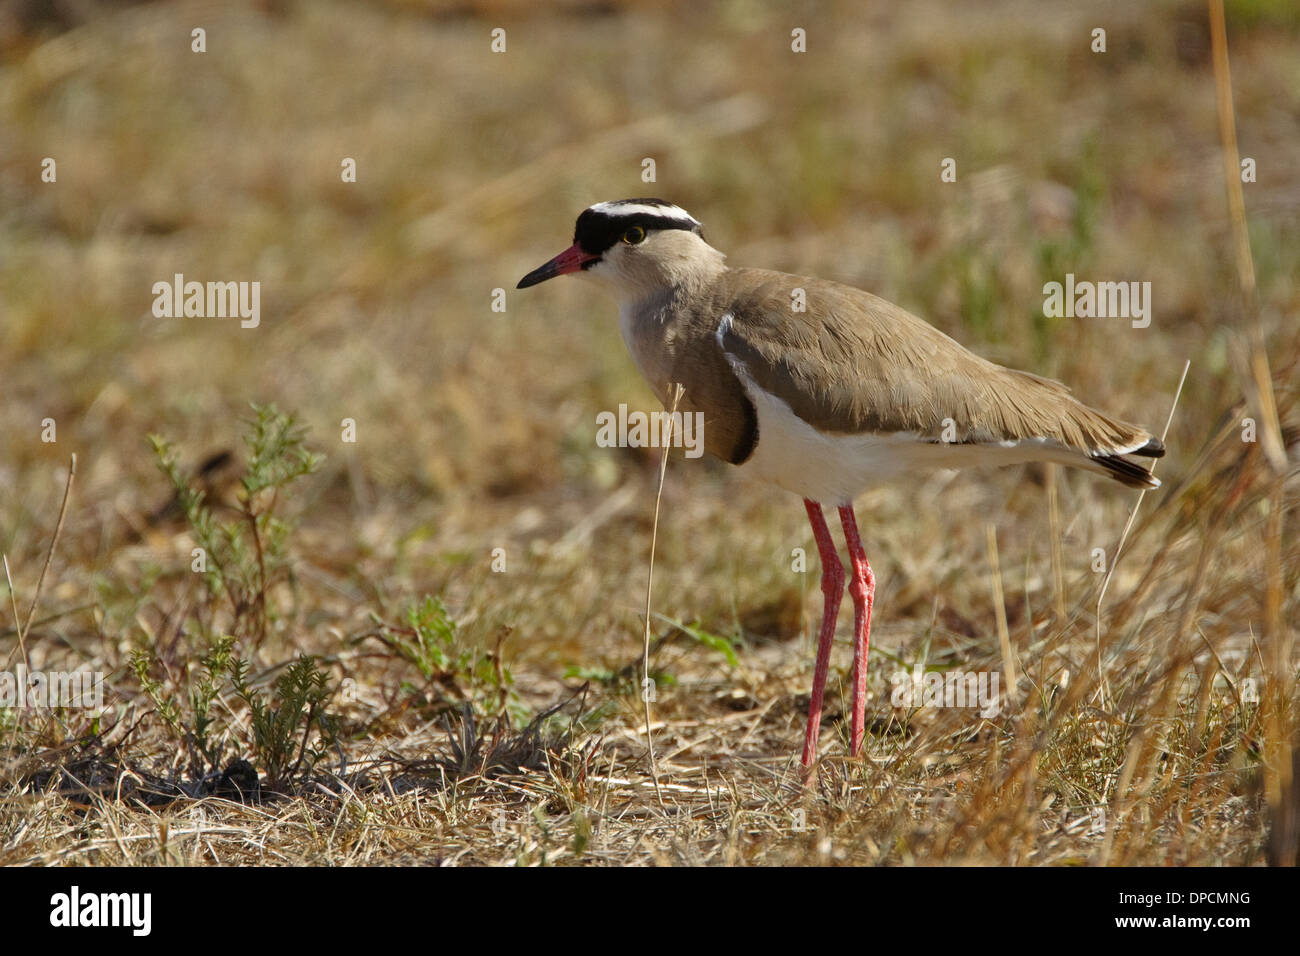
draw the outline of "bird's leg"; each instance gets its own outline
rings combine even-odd
[[[866,684],[871,612],[874,600],[875,580],[860,539],[852,504],[838,508],[846,539],[853,573],[849,589],[855,608],[853,690],[853,708],[851,726],[851,754],[855,755],[859,752],[864,735]]]
[[[809,768],[815,760],[822,713],[824,692],[838,611],[844,588],[845,573],[819,503],[805,499],[805,504],[819,552],[822,570],[821,586],[824,596],[824,608],[802,760],[803,768]]]

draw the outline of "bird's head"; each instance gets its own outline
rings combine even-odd
[[[584,210],[577,219],[573,245],[520,280],[516,288],[526,288],[559,275],[575,273],[604,281],[619,299],[632,298],[687,282],[696,276],[721,270],[722,255],[703,240],[701,223],[680,207],[659,199],[644,198],[599,203]]]

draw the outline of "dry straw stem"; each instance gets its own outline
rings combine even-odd
[[[1054,463],[1047,463],[1046,468],[1046,483],[1048,496],[1050,552],[1054,594],[1054,607],[1058,622],[1064,622],[1067,616],[1063,553],[1062,548],[1058,479],[1058,469]]]
[[[1011,645],[1005,605],[1005,599],[998,555],[996,532],[993,523],[987,523],[986,528],[987,545],[992,574],[992,593],[1001,653],[1002,657],[1008,697],[1014,706],[1017,699],[1017,671]]]
[[[1240,164],[1229,68],[1223,0],[1209,0],[1211,36],[1216,86],[1216,95],[1230,214],[1234,227],[1234,248],[1240,286],[1246,305],[1252,312],[1256,312],[1256,286],[1253,259],[1245,226],[1244,200],[1240,177]]]
[[[1095,611],[1096,629],[1097,664],[1099,677],[1098,690],[1104,707],[1109,704],[1110,696],[1102,659],[1102,605],[1108,588],[1117,566],[1127,539],[1147,490],[1143,488],[1130,510],[1113,557],[1109,564],[1098,595]],[[1190,366],[1190,359],[1184,366],[1161,437],[1162,442],[1166,441]],[[1154,462],[1150,470],[1154,474],[1155,468]]]
[[[33,621],[43,585],[61,534],[69,502],[76,470],[76,453],[70,456],[70,464],[61,505],[54,530],[25,621],[19,620],[16,599],[6,555],[4,559],[5,571],[15,615],[15,626],[18,631],[18,648],[21,652],[25,667],[27,663],[25,639]],[[12,660],[12,650],[7,660]]]
[[[15,624],[15,632],[18,638],[17,646],[21,653],[24,666],[28,666],[28,660],[21,622],[21,618],[17,603],[15,590],[10,572],[7,553],[3,557],[3,564],[8,588],[10,595]],[[12,660],[12,650],[6,663]]]
[[[675,416],[684,389],[679,383],[669,383],[669,389],[673,396],[669,413],[668,427],[662,450],[653,517],[647,575],[647,584],[644,621],[643,674],[641,693],[643,701],[646,738],[649,758],[656,795],[660,808],[666,812],[662,796],[653,741],[649,690],[653,683],[650,674],[650,624],[652,612],[652,590],[655,553],[662,495]]]
[[[1234,251],[1243,306],[1250,324],[1250,339],[1248,349],[1239,340],[1234,351],[1250,401],[1261,421],[1263,449],[1272,467],[1279,473],[1285,473],[1287,461],[1264,343],[1265,339],[1258,304],[1255,271],[1246,220],[1227,45],[1223,0],[1209,0],[1210,25],[1218,111],[1229,211],[1233,229]]]
[[[1264,341],[1265,337],[1257,297],[1257,285],[1245,211],[1228,54],[1223,0],[1208,0],[1218,113],[1223,151],[1225,177],[1240,290],[1250,329],[1249,358],[1242,362],[1246,349],[1240,344],[1234,349],[1247,397],[1259,417],[1261,446],[1275,476],[1269,501],[1269,514],[1264,526],[1265,584],[1265,641],[1270,648],[1267,694],[1276,704],[1270,710],[1268,738],[1273,745],[1265,763],[1265,790],[1274,818],[1270,850],[1276,863],[1284,856],[1295,862],[1295,846],[1300,837],[1300,817],[1294,775],[1292,729],[1285,715],[1292,684],[1288,665],[1292,643],[1289,630],[1282,624],[1282,596],[1281,541],[1283,532],[1284,482],[1288,464]]]

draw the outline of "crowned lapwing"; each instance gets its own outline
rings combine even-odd
[[[1146,431],[1081,404],[1061,383],[985,361],[914,315],[874,295],[836,282],[757,269],[733,268],[703,239],[701,223],[677,205],[656,199],[632,199],[594,204],[579,215],[572,246],[518,282],[519,289],[571,272],[601,280],[619,302],[621,333],[641,373],[665,405],[676,383],[683,387],[678,408],[703,414],[705,448],[749,474],[802,496],[820,555],[825,600],[802,761],[806,768],[816,759],[825,683],[845,574],[823,513],[822,504],[837,506],[853,570],[849,591],[855,607],[851,752],[857,754],[863,741],[867,653],[875,580],[861,543],[852,503],[857,495],[881,482],[921,470],[1045,461],[1087,469],[1140,489],[1160,485],[1147,468],[1125,455],[1160,458],[1165,446]]]

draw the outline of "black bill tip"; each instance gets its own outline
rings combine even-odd
[[[529,273],[520,279],[516,287],[518,289],[523,289],[536,285],[553,277],[558,274],[552,263],[548,263]]]
[[[557,276],[577,272],[589,267],[599,260],[600,256],[586,251],[576,243],[549,261],[526,275],[519,282],[516,288],[521,289],[529,287]]]

